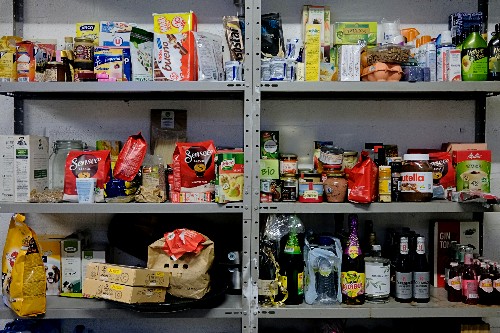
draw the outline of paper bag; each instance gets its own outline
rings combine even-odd
[[[183,298],[200,299],[210,291],[210,275],[209,271],[214,260],[214,244],[208,237],[204,236],[205,241],[201,243],[204,248],[197,254],[190,252],[183,254],[178,260],[174,260],[164,251],[166,242],[165,237],[161,238],[148,246],[148,253],[147,268],[169,272],[171,273],[170,286],[167,291],[170,295]]]
[[[35,232],[24,223],[25,216],[21,214],[15,214],[11,219],[3,253],[2,262],[2,290],[4,303],[14,311],[19,316],[33,316],[46,313],[46,291],[47,285],[44,265],[40,251],[40,247]]]

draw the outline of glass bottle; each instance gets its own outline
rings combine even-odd
[[[466,247],[464,259],[464,265],[461,273],[462,295],[462,302],[468,304],[474,305],[478,303],[478,283],[477,274],[475,268],[473,264],[473,251],[471,247]]]
[[[409,253],[408,244],[408,237],[402,236],[400,239],[400,250],[396,260],[395,266],[396,276],[395,283],[396,281],[395,292],[395,300],[402,303],[407,303],[411,302],[412,298],[412,272],[411,261]]]
[[[458,264],[458,262],[451,262],[449,271],[448,275],[447,286],[447,297],[448,301],[453,302],[461,302],[462,298],[461,280],[460,271]]]
[[[276,262],[276,250],[278,247],[274,242],[265,239],[261,239],[259,257],[259,269],[258,292],[258,301],[261,306],[270,306],[276,304],[276,297],[278,294],[278,288],[276,278],[276,272],[279,267]]]
[[[381,246],[375,243],[372,247],[371,255],[364,258],[365,264],[365,279],[366,283],[365,297],[367,302],[374,303],[385,303],[389,301],[390,291],[390,260],[382,257],[381,250]]]
[[[336,167],[331,167],[331,169],[329,165],[324,165],[325,178],[323,181],[324,192],[326,197],[327,202],[337,203],[344,202],[347,194],[347,180],[344,173],[340,170],[341,166],[339,165]]]
[[[488,45],[479,32],[479,26],[472,26],[471,32],[464,41],[462,45],[461,57],[462,75],[462,81],[486,81],[488,76]]]
[[[481,263],[478,290],[479,301],[477,303],[485,305],[490,305],[494,304],[493,284],[493,280],[486,263]]]
[[[449,271],[450,271],[452,262],[457,262],[457,266],[458,266],[457,257],[457,248],[458,244],[457,241],[452,240],[454,241],[450,241],[450,244],[448,248],[447,255],[445,259],[445,264],[444,273],[445,285],[444,287],[447,291],[448,287]]]
[[[51,189],[64,189],[64,184],[65,172],[66,158],[68,154],[71,150],[75,150],[84,151],[84,143],[79,140],[56,140],[53,145],[52,164],[51,163],[52,169]]]
[[[493,284],[494,302],[496,305],[500,305],[500,272],[498,268],[497,262],[494,262],[493,265],[494,269],[493,270]]]
[[[488,80],[493,81],[500,81],[500,23],[495,24],[495,32],[493,33],[489,43],[488,44],[488,53],[489,57],[488,68]]]
[[[394,161],[390,163],[391,171],[391,201],[396,202],[400,201],[401,180],[401,176],[402,162],[398,161]]]
[[[304,283],[303,279],[304,275],[304,262],[300,245],[297,233],[295,226],[292,225],[288,237],[283,253],[280,259],[280,264],[281,274],[283,278],[282,283],[286,288],[288,293],[288,297],[285,301],[285,305],[298,305],[302,303],[304,298]]]
[[[341,272],[342,303],[350,305],[359,305],[364,304],[365,298],[365,268],[362,253],[359,242],[358,231],[358,217],[355,213],[348,216],[349,230],[349,238],[342,257]]]
[[[426,255],[425,250],[425,238],[421,236],[417,237],[416,253],[413,260],[413,278],[412,282],[413,286],[413,300],[418,303],[426,303],[430,301],[430,269]]]

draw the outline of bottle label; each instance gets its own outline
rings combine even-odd
[[[413,272],[413,297],[417,299],[426,299],[430,297],[429,283],[430,277],[430,273],[428,272]]]
[[[276,296],[278,293],[277,282],[274,280],[265,280],[259,279],[258,282],[258,295],[263,296],[269,297],[270,296]]]
[[[348,255],[353,259],[355,259],[359,254],[359,247],[357,246],[349,246],[348,251]]]
[[[448,280],[448,286],[458,291],[459,290],[461,290],[461,280],[459,276],[456,276]]]
[[[479,297],[478,294],[478,284],[477,280],[462,280],[462,294],[468,299],[475,299]]]
[[[412,274],[411,272],[407,273],[400,272],[396,272],[396,297],[402,299],[408,299],[412,298]]]
[[[390,291],[390,266],[388,265],[385,266],[381,263],[366,262],[365,267],[365,288],[366,286],[365,295],[378,296],[389,295]]]
[[[493,281],[493,285],[494,289],[496,289],[499,293],[500,291],[500,278],[498,279],[497,279]]]
[[[342,294],[346,295],[349,297],[354,298],[361,295],[365,293],[365,273],[359,273],[355,271],[348,271],[346,272],[341,272],[341,284]]]
[[[432,172],[401,172],[401,192],[410,193],[432,193],[432,187],[433,183]]]
[[[298,295],[303,295],[304,293],[304,273],[302,272],[300,273],[298,273],[298,290],[297,288]]]
[[[490,49],[489,62],[489,72],[492,73],[500,73],[500,46],[496,45],[498,46],[494,46]]]
[[[491,279],[487,278],[482,280],[479,283],[479,288],[483,291],[487,293],[492,293],[493,291],[493,283]]]
[[[487,75],[488,69],[488,59],[485,48],[471,48],[462,50],[462,74],[465,78],[476,75]]]

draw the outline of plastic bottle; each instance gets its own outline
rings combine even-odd
[[[342,258],[341,273],[342,303],[350,305],[359,305],[364,304],[365,298],[365,270],[361,247],[360,246],[358,234],[358,218],[356,214],[351,214],[348,216],[349,226],[349,236],[347,245],[344,250]]]
[[[425,251],[425,238],[420,235],[417,239],[416,252],[413,261],[413,273],[412,277],[413,291],[413,300],[418,303],[426,303],[430,301],[430,269]]]
[[[407,303],[412,302],[412,275],[411,262],[408,247],[408,237],[404,236],[400,238],[400,251],[396,261],[395,267],[396,275],[395,298],[396,302]]]
[[[488,46],[486,42],[482,37],[479,32],[480,27],[476,25],[472,27],[472,31],[465,40],[462,45],[461,59],[462,73],[462,81],[483,81],[487,80],[488,74]]]
[[[452,42],[451,31],[447,30],[448,31],[442,31],[438,39],[440,43],[436,45],[436,77],[437,81],[446,81],[446,56],[447,51],[455,48]]]
[[[385,303],[389,301],[390,291],[390,260],[382,257],[381,250],[381,246],[375,243],[372,247],[371,255],[365,258],[366,289],[365,292],[366,301],[372,303]]]
[[[493,81],[500,81],[500,23],[495,24],[495,32],[491,34],[493,35],[488,45],[488,53],[489,57],[488,70],[488,80]]]

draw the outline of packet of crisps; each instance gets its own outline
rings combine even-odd
[[[119,179],[126,181],[132,181],[135,177],[139,171],[146,154],[147,150],[147,144],[140,131],[138,134],[129,136],[125,144],[119,154],[113,172],[113,177]]]
[[[35,233],[25,222],[25,216],[21,214],[14,214],[11,219],[3,252],[2,263],[2,291],[4,303],[14,311],[19,316],[34,316],[45,313],[46,309],[46,291],[47,285],[44,265],[40,251],[40,246]]]

